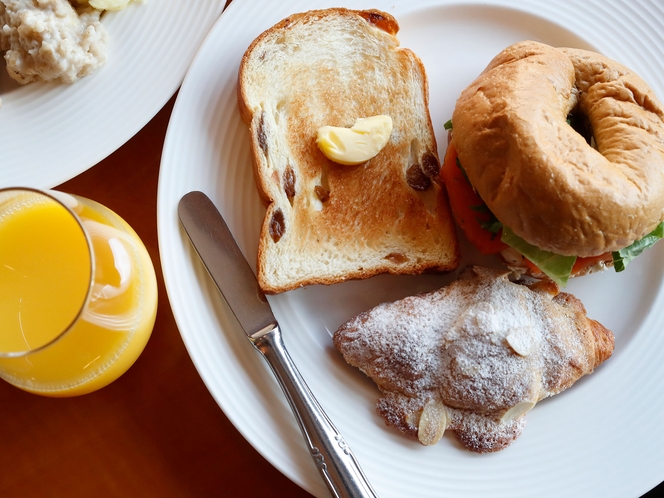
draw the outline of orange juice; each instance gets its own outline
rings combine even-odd
[[[87,199],[67,197],[79,219],[57,202],[40,194],[34,194],[30,200],[17,202],[9,209],[0,210],[0,377],[27,391],[50,396],[71,396],[87,393],[103,387],[121,375],[133,364],[147,343],[155,320],[157,297],[155,273],[147,251],[134,231],[112,211]]]

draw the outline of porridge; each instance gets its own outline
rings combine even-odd
[[[8,71],[11,77],[23,85],[35,81],[57,81],[71,83],[91,73],[98,67],[105,63],[109,35],[100,22],[100,12],[90,7],[84,7],[79,14],[67,0],[3,0],[0,4],[0,16],[3,20],[1,39]]]
[[[4,53],[8,74],[22,85],[35,81],[53,81],[72,83],[90,74],[98,67],[105,63],[109,37],[100,19],[103,10],[118,10],[126,6],[130,0],[15,0],[0,0],[0,50]]]

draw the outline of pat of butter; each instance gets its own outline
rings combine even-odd
[[[365,162],[374,157],[382,150],[389,140],[393,126],[391,117],[386,115],[379,115],[371,117],[357,119],[355,123],[351,128],[324,126],[318,130],[317,145],[326,157],[335,162],[344,165],[355,165]]]

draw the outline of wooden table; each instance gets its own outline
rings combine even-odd
[[[285,477],[258,454],[231,424],[208,392],[193,365],[181,339],[169,305],[160,269],[156,223],[156,202],[159,165],[165,134],[175,97],[136,136],[105,160],[57,188],[96,200],[117,212],[136,230],[149,250],[157,271],[160,299],[155,328],[146,349],[125,375],[101,391],[75,398],[53,399],[26,393],[0,380],[0,498],[15,498],[198,497],[305,497],[311,496]]]

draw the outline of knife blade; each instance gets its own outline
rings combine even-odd
[[[313,395],[287,352],[278,323],[264,294],[260,288],[253,272],[240,250],[223,218],[211,200],[203,192],[195,191],[184,195],[178,204],[178,214],[182,225],[200,259],[254,347],[260,352],[269,365],[281,387],[297,420],[309,451],[320,474],[332,495],[341,498],[377,498],[375,493],[351,450]]]

